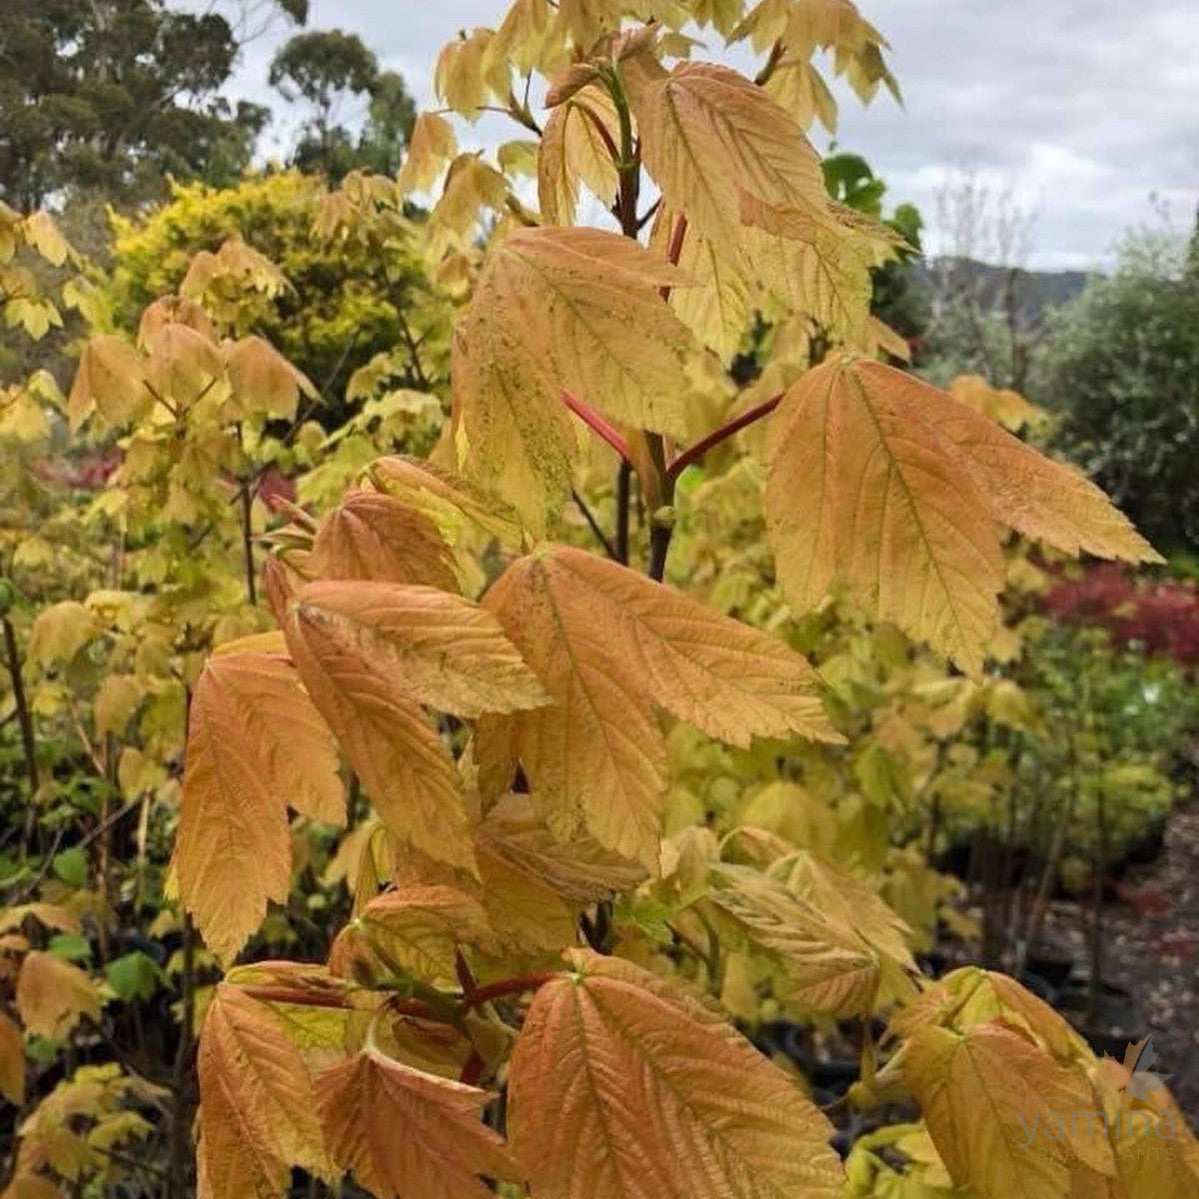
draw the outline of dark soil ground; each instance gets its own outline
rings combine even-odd
[[[1104,942],[1101,976],[1106,988],[1094,1022],[1090,1022],[1085,1011],[1078,1011],[1076,1022],[1091,1025],[1087,1033],[1110,1033],[1114,1045],[1151,1035],[1159,1058],[1153,1069],[1171,1077],[1169,1085],[1194,1128],[1199,1128],[1199,801],[1193,801],[1171,815],[1162,854],[1151,864],[1134,867],[1110,890],[1102,911]],[[1044,941],[1079,963],[1089,963],[1089,912],[1086,905],[1060,900],[1053,904],[1045,926]],[[1087,998],[1085,985],[1079,998],[1085,1009]]]

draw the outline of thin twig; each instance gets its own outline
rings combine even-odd
[[[605,533],[583,498],[576,489],[572,489],[572,497],[591,531],[603,547],[608,557],[615,561],[620,561],[615,547]]]

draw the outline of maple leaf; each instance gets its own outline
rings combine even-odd
[[[335,1171],[324,1149],[320,1126],[313,1105],[313,1085],[307,1067],[278,1016],[234,985],[219,985],[207,1009],[196,1056],[201,1100],[198,1117],[201,1199],[243,1199],[247,1195],[283,1197],[293,1164],[330,1180]]]
[[[115,334],[99,334],[89,339],[84,347],[68,399],[68,413],[72,431],[77,430],[94,408],[109,425],[119,425],[148,412],[153,405],[153,398],[144,386],[144,362],[142,356],[132,344]]]
[[[818,698],[815,674],[806,660],[766,634],[732,620],[628,568],[569,547],[556,546],[514,562],[483,599],[484,607],[494,612],[552,698],[552,704],[501,723],[530,781],[532,794],[553,835],[565,840],[587,830],[603,847],[655,869],[666,780],[664,747],[654,705],[720,739],[746,747],[754,736],[837,739]]]
[[[659,287],[686,285],[687,277],[675,266],[626,237],[593,229],[535,228],[515,231],[491,249],[468,313],[456,334],[453,370],[455,438],[467,446],[464,466],[478,479],[508,498],[536,531],[542,527],[546,504],[559,500],[569,488],[576,435],[561,398],[564,389],[625,425],[683,435],[689,430],[679,382],[695,349],[689,330],[660,298]]]
[[[488,534],[506,545],[520,543],[522,534],[518,514],[500,499],[469,481],[430,462],[399,455],[391,455],[376,460],[369,468],[370,479],[379,490],[402,500],[432,519],[447,540],[454,543],[465,526],[471,526]]]
[[[638,120],[643,162],[662,192],[665,206],[684,215],[699,234],[717,242],[738,243],[741,224],[763,224],[775,211],[790,210],[820,221],[828,213],[828,200],[819,158],[794,120],[761,88],[729,68],[713,64],[688,62],[678,65],[672,73],[640,77],[628,71],[632,102]]]
[[[669,983],[629,963],[578,949],[567,954],[574,972],[544,984],[536,994],[517,1043],[509,1074],[509,1131],[514,1151],[527,1170],[535,1199],[647,1199],[652,1196],[738,1195],[743,1199],[792,1196],[796,1199],[830,1199],[840,1193],[841,1166],[828,1144],[831,1126],[791,1080],[711,1011]]]
[[[224,963],[231,960],[261,923],[269,900],[284,902],[290,889],[292,852],[287,815],[288,803],[304,815],[333,824],[344,820],[345,804],[336,743],[287,658],[276,653],[218,653],[207,660],[195,687],[190,711],[185,771],[174,862],[183,904],[193,915],[206,943]]]
[[[452,592],[458,589],[452,553],[432,519],[418,509],[386,494],[359,489],[350,492],[322,521],[314,538],[308,567],[315,576],[328,580],[367,580],[425,585]]]
[[[26,1080],[26,1061],[24,1040],[20,1028],[6,1015],[0,1012],[0,1096],[18,1108],[24,1103]]]
[[[358,1183],[383,1199],[487,1199],[493,1193],[483,1176],[519,1181],[522,1175],[500,1136],[479,1122],[479,1113],[490,1097],[486,1091],[425,1073],[388,1058],[376,1050],[368,1049],[322,1072],[317,1079],[317,1101],[326,1142],[335,1161],[352,1172]]]
[[[723,864],[712,868],[712,879],[717,885],[703,898],[702,907],[724,928],[771,961],[776,968],[775,991],[780,1000],[830,1015],[847,1016],[869,1012],[874,1004],[880,981],[880,967],[877,955],[856,931],[856,923],[842,924],[835,913],[825,912],[791,893],[777,881],[747,868]],[[856,914],[869,927],[882,925],[884,938],[890,921],[876,917],[872,922],[866,909]]]
[[[543,691],[493,617],[467,599],[428,587],[363,581],[310,582],[285,604],[284,632],[297,669],[391,833],[435,861],[474,871],[474,860],[457,776],[449,753],[426,719],[422,702],[465,717],[489,711],[505,712],[546,701]]]
[[[409,885],[388,891],[369,902],[339,936],[330,957],[331,970],[341,972],[336,962],[362,951],[382,964],[385,974],[407,973],[433,985],[456,985],[455,950],[462,944],[485,944],[493,940],[486,913],[478,900],[453,887],[441,885]]]
[[[55,1041],[69,1033],[84,1015],[94,1020],[99,1018],[103,1001],[88,975],[81,969],[47,952],[31,951],[24,957],[17,977],[15,999],[17,1011],[27,1032]]]
[[[1095,1104],[1090,1087],[1082,1073],[1062,1064],[1013,1029],[995,1022],[971,1027],[962,1033],[932,1026],[920,1030],[905,1046],[904,1076],[921,1109],[936,1148],[957,1186],[967,1186],[984,1199],[1053,1199],[1069,1192],[1070,1162],[1073,1156],[1100,1175],[1115,1176],[1116,1170],[1107,1138],[1092,1136],[1089,1121],[1074,1120],[1073,1113],[1090,1111]],[[1058,1135],[1045,1129],[1054,1112],[1067,1127]]]
[[[397,179],[398,188],[405,194],[427,190],[432,187],[447,165],[457,154],[457,143],[452,124],[444,117],[436,113],[424,112],[417,117],[408,141],[407,151]]]
[[[294,419],[301,395],[314,400],[318,393],[311,381],[262,337],[250,336],[237,341],[225,343],[224,352],[235,407],[229,416],[260,413],[288,420]]]
[[[842,928],[855,932],[870,949],[877,959],[886,984],[886,999],[908,996],[912,989],[911,976],[919,971],[910,949],[914,933],[874,889],[861,880],[838,869],[810,851],[799,850],[771,869],[772,876],[784,878],[785,888],[827,919],[836,921]]]
[[[604,88],[592,85],[585,86],[554,108],[545,126],[538,153],[538,192],[541,214],[546,224],[567,225],[573,223],[581,183],[606,207],[611,207],[617,195],[619,176],[608,145],[619,141],[619,122],[614,101]]]
[[[585,905],[610,899],[616,894],[634,889],[648,877],[643,867],[604,849],[590,837],[578,836],[565,842],[553,837],[540,819],[529,796],[509,793],[492,805],[475,831],[476,841],[494,856],[531,876],[542,880],[566,900]]]
[[[768,530],[784,591],[800,609],[812,609],[835,584],[843,585],[858,602],[977,673],[998,617],[996,598],[1006,576],[995,522],[1001,522],[1071,553],[1083,550],[1147,561],[1154,553],[1097,489],[1076,472],[1043,457],[950,396],[902,372],[878,363],[841,357],[812,370],[788,390],[771,422],[766,502]]]

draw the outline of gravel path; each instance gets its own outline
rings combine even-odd
[[[1111,1002],[1112,1025],[1136,1024],[1140,1027],[1113,1027],[1112,1031],[1138,1038],[1150,1033],[1158,1056],[1157,1070],[1171,1076],[1170,1087],[1195,1128],[1199,1128],[1199,800],[1172,814],[1162,855],[1152,864],[1130,869],[1102,910],[1105,935],[1103,980],[1133,998]],[[1067,949],[1077,962],[1088,962],[1086,915],[1076,903],[1054,903],[1046,924],[1046,938]]]

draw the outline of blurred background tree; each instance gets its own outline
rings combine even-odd
[[[309,110],[292,155],[291,164],[304,172],[320,174],[333,183],[356,169],[391,175],[397,172],[415,120],[415,105],[400,74],[380,69],[376,56],[357,35],[334,29],[299,33],[283,45],[270,64],[269,81],[290,105],[305,104]]]
[[[220,94],[246,41],[264,31],[278,15],[301,23],[306,17],[306,0],[252,0],[193,13],[168,8],[164,0],[6,0],[0,34],[0,198],[17,210],[33,210],[51,201],[59,208],[84,193],[124,207],[162,198],[167,177],[233,183],[249,163],[257,137],[270,116],[265,107],[243,101],[232,103]]]
[[[1165,230],[1132,233],[1121,248],[1117,268],[1110,277],[1094,277],[1079,296],[1050,317],[1046,342],[1036,357],[1031,396],[1060,414],[1059,445],[1094,477],[1164,554],[1183,554],[1199,567],[1199,305],[1199,227],[1188,237]]]

